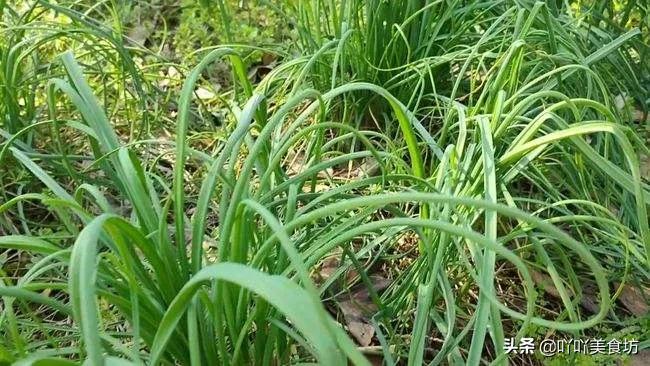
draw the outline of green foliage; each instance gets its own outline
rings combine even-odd
[[[247,5],[291,20],[297,30],[296,58],[280,60],[255,86],[250,79],[250,46],[215,46],[204,42],[236,43],[251,36],[235,22],[241,15],[231,2],[183,3],[175,50],[196,66],[173,65],[145,47],[162,51],[168,31],[146,38],[155,45],[134,45],[121,34],[132,16],[143,9],[105,1],[94,7],[78,1],[67,7],[42,1],[22,7],[4,7],[0,62],[2,66],[0,172],[3,200],[0,204],[0,247],[4,254],[0,285],[0,362],[31,364],[280,364],[316,362],[327,365],[370,364],[342,327],[336,305],[337,293],[365,285],[377,310],[372,320],[385,365],[505,363],[504,338],[561,332],[577,337],[599,332],[647,326],[637,318],[626,319],[611,292],[611,282],[648,284],[650,187],[643,180],[638,154],[650,154],[629,116],[614,107],[614,97],[624,92],[641,102],[647,95],[640,29],[619,29],[633,25],[644,7],[624,7],[628,19],[610,11],[589,12],[583,21],[574,17],[582,11],[558,2],[499,1],[484,3],[453,1],[343,1],[314,1]],[[229,65],[233,85],[218,96],[228,115],[214,128],[198,90],[218,62]],[[396,274],[385,291],[376,294],[369,278],[398,252],[398,240],[410,232],[417,243],[413,263]],[[552,305],[538,294],[532,271],[548,273],[558,297]],[[314,281],[325,258],[341,252],[340,264],[325,282]],[[182,72],[183,88],[162,90],[159,78],[172,67]],[[599,308],[592,314],[578,305],[583,297],[594,296]],[[597,15],[610,15],[621,27],[600,24]],[[208,26],[224,32],[202,32]]]
[[[351,81],[365,81],[382,85],[411,109],[418,111],[431,104],[438,105],[440,96],[462,101],[471,107],[487,86],[494,90],[494,84],[483,76],[504,61],[500,57],[514,57],[505,64],[513,64],[529,80],[559,67],[576,64],[589,67],[596,75],[577,74],[569,70],[558,77],[558,84],[553,89],[574,96],[581,96],[607,103],[611,96],[625,92],[635,97],[638,103],[645,103],[648,93],[648,63],[643,61],[648,47],[633,30],[595,27],[574,15],[572,8],[557,7],[550,3],[522,1],[478,2],[446,1],[427,1],[425,5],[413,0],[387,1],[378,0],[333,2],[332,1],[298,1],[292,12],[297,20],[302,49],[316,58],[310,69],[310,79],[320,87]],[[595,77],[605,83],[611,95],[599,95],[593,88],[596,84]],[[360,114],[370,102],[362,96],[348,105],[361,105]],[[518,87],[517,80],[503,80],[496,84],[508,83],[509,93]],[[510,55],[506,52],[514,42],[522,42],[516,54]],[[559,82],[572,75],[568,82]],[[618,13],[610,14],[614,18],[619,17]],[[627,41],[618,44],[621,37]],[[587,88],[574,88],[583,84]]]

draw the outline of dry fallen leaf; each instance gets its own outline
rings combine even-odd
[[[633,315],[638,316],[643,316],[649,313],[649,308],[648,303],[646,300],[646,298],[650,297],[650,295],[646,290],[645,297],[640,288],[629,285],[625,285],[618,299]],[[616,283],[616,288],[620,287],[620,283]]]
[[[583,291],[580,303],[582,307],[594,314],[597,314],[600,310],[599,300],[596,294],[597,290],[595,285],[588,284],[583,286]]]
[[[338,268],[340,264],[340,254],[338,255],[333,255],[324,259],[321,263],[320,269],[316,274],[316,280],[318,283],[322,283],[326,281],[335,273]]]
[[[353,336],[360,346],[365,347],[371,344],[375,331],[373,326],[369,320],[373,314],[377,312],[377,308],[370,298],[370,291],[363,284],[359,284],[348,293],[345,296],[339,303],[339,307],[344,317],[345,322],[349,332]],[[380,292],[389,286],[390,280],[378,275],[369,276],[375,291]]]
[[[270,53],[264,53],[261,58],[261,61],[262,65],[267,66],[271,64],[276,60],[276,56],[274,54]]]
[[[374,327],[369,320],[377,311],[377,307],[371,299],[369,290],[363,283],[359,283],[336,298],[339,309],[343,316],[345,325],[350,333],[361,347],[365,347],[370,345],[375,333]],[[342,252],[336,252],[323,260],[315,274],[315,282],[322,284],[328,280],[340,269]],[[370,275],[369,279],[375,291],[379,292],[387,288],[390,283],[388,279],[379,275]],[[348,269],[343,277],[345,283],[349,283],[358,278],[358,272],[353,269]],[[338,284],[334,288],[340,288]]]
[[[196,96],[200,99],[202,100],[211,99],[215,98],[216,96],[213,92],[205,88],[201,87],[200,87],[195,90],[195,92]]]
[[[599,301],[596,295],[596,290],[592,284],[585,284],[583,288],[580,304],[583,308],[595,314],[599,312]],[[531,271],[531,276],[534,282],[548,294],[556,298],[560,298],[559,292],[555,286],[551,277],[538,271]],[[566,288],[570,295],[573,296],[573,292],[570,288]]]
[[[376,293],[385,290],[390,284],[392,281],[380,275],[374,274],[369,276],[369,279]],[[370,301],[370,292],[368,288],[362,283],[356,285],[350,295],[354,299],[360,301]]]
[[[534,282],[547,293],[555,297],[560,297],[559,292],[554,285],[553,281],[550,276],[537,271],[531,271],[531,276]]]
[[[127,35],[128,38],[138,45],[143,46],[148,38],[150,37],[153,32],[153,25],[148,22],[140,22],[130,29]]]
[[[366,311],[362,310],[365,306],[372,305],[374,311],[377,310],[374,304],[361,304],[360,302],[353,300],[339,302],[339,306],[343,314],[347,328],[351,334],[361,346],[366,346],[370,345],[374,334],[374,327],[369,322],[364,314],[370,312],[371,309],[366,308]]]
[[[624,93],[617,95],[614,99],[614,103],[615,107],[619,110],[621,110],[626,107],[628,97],[627,97],[626,93]]]

